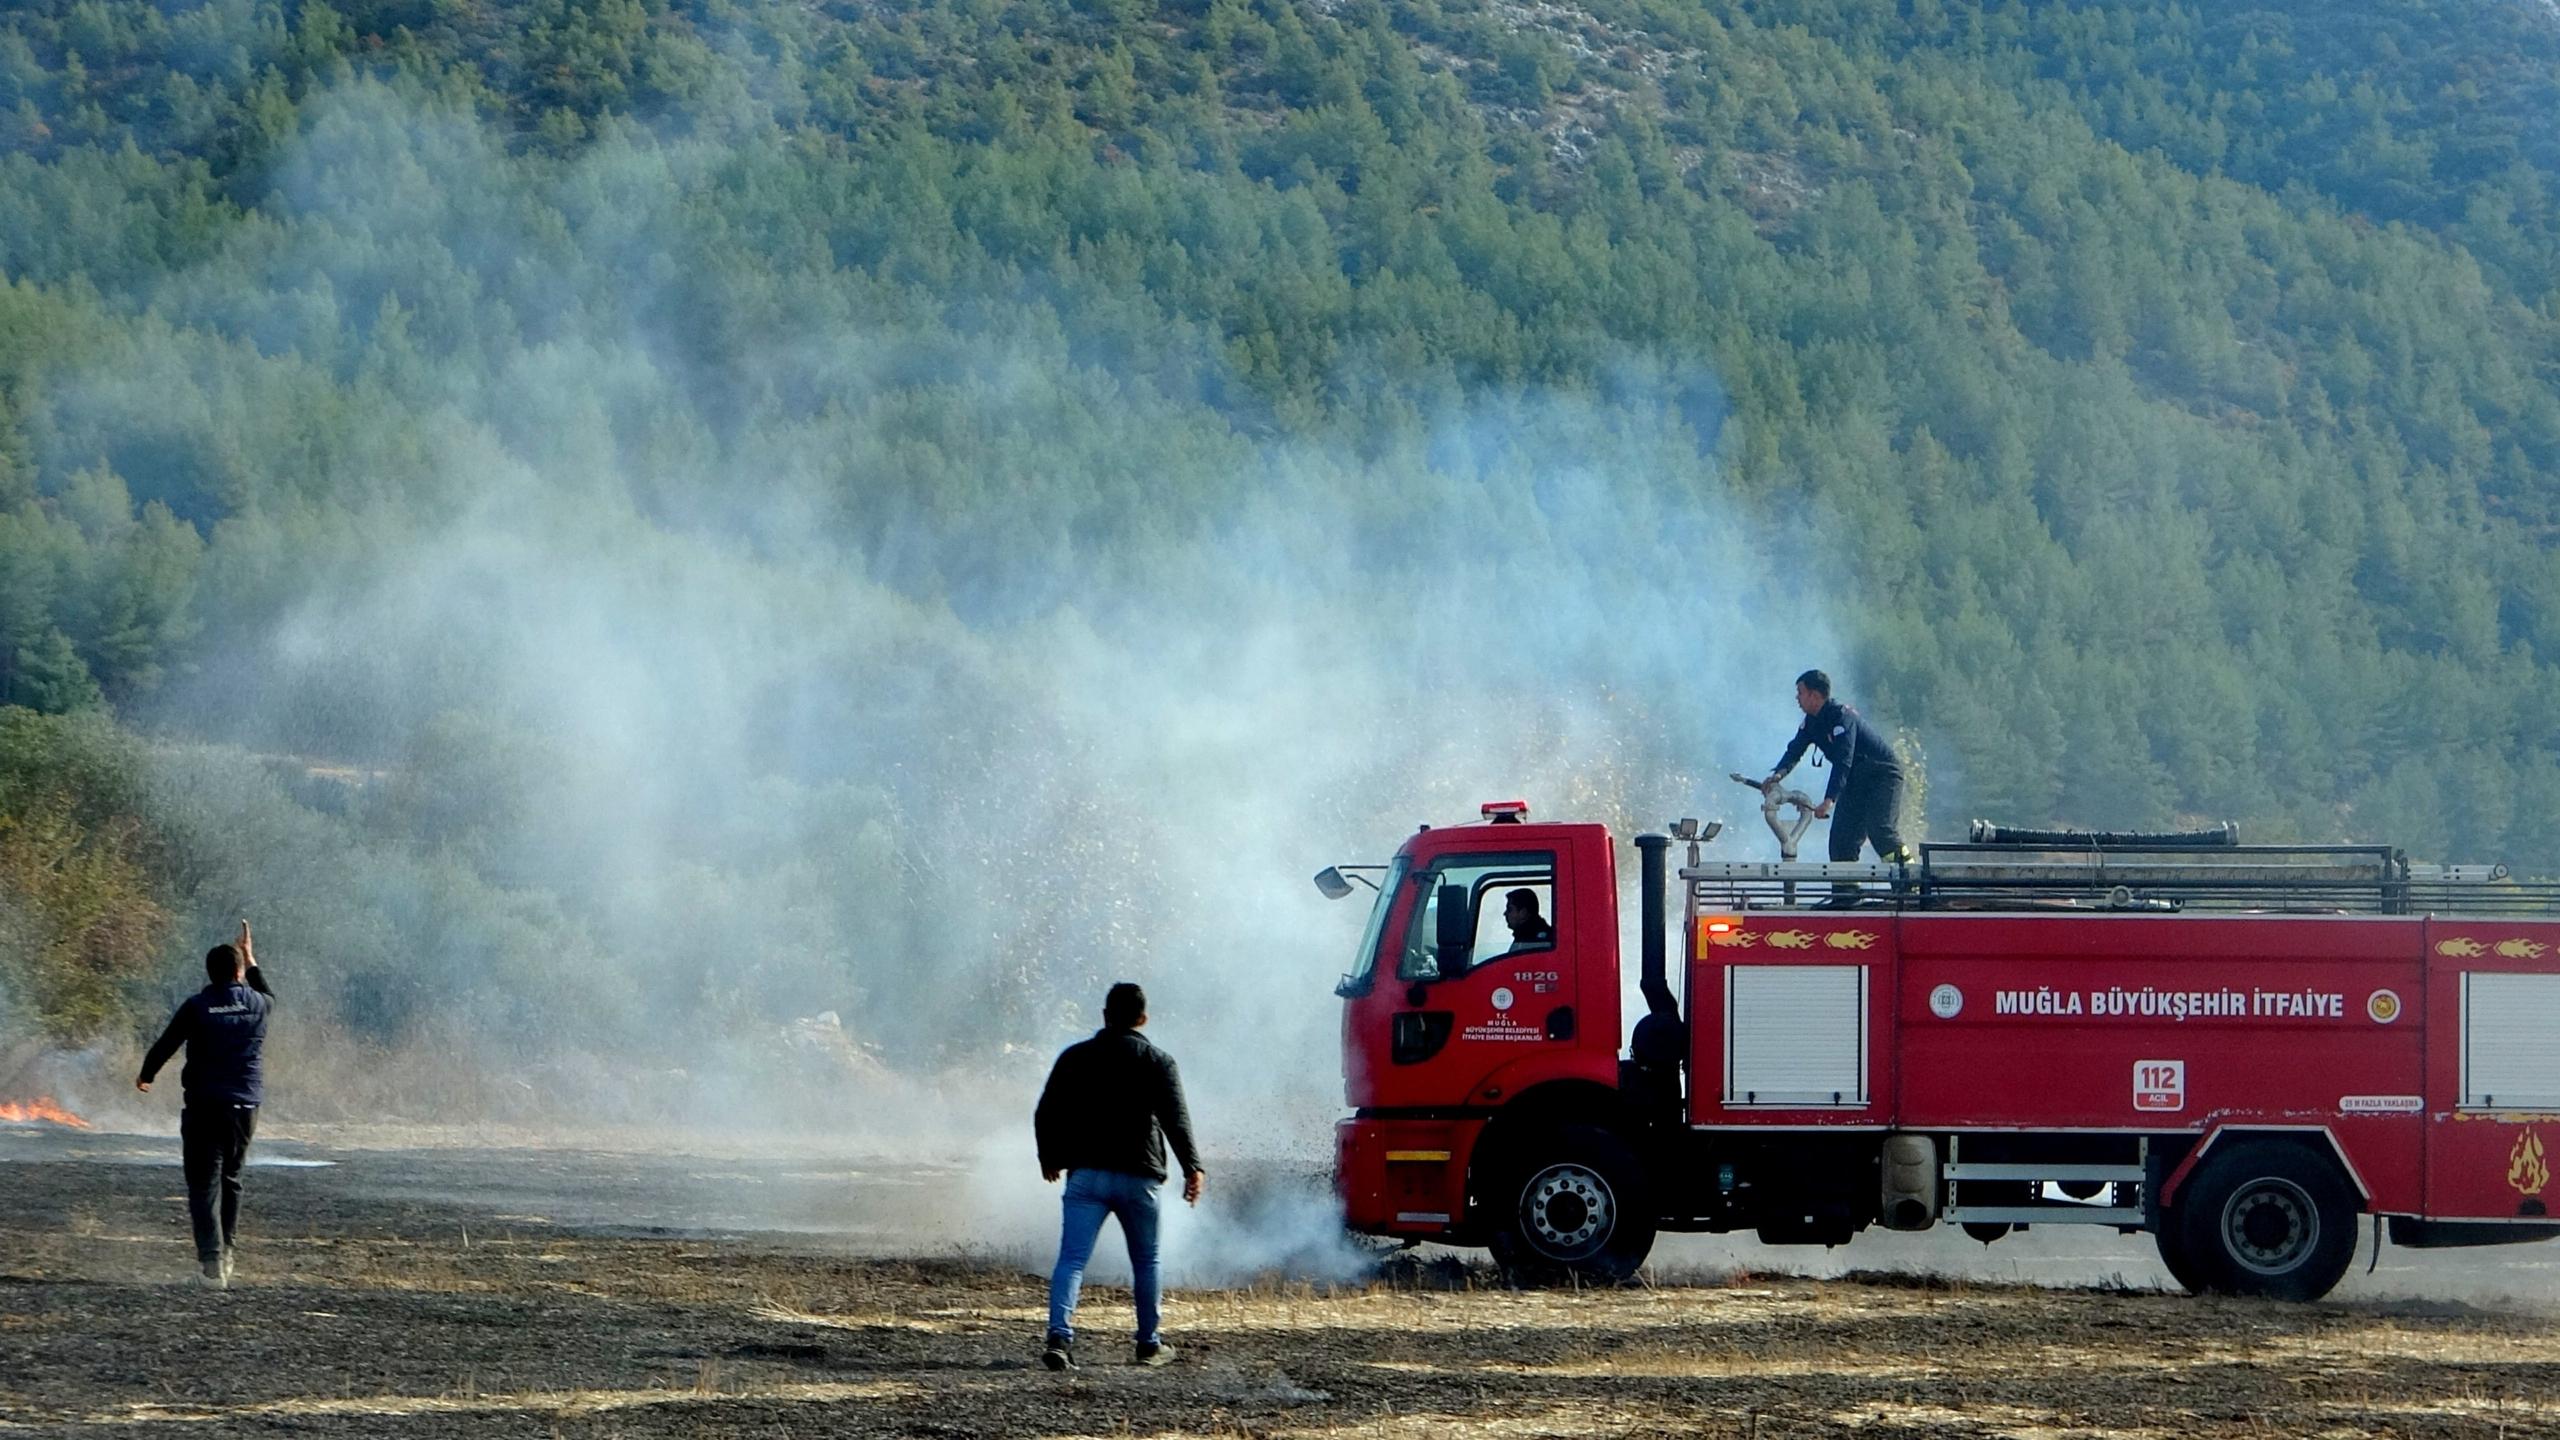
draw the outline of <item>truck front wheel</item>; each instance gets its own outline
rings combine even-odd
[[[1566,1126],[1519,1148],[1485,1196],[1494,1211],[1490,1247],[1497,1265],[1516,1283],[1549,1284],[1571,1279],[1612,1284],[1632,1277],[1648,1254],[1656,1232],[1653,1202],[1639,1159],[1619,1136],[1595,1126]]]
[[[2332,1163],[2293,1144],[2252,1140],[2210,1157],[2173,1208],[2179,1246],[2195,1275],[2178,1277],[2191,1288],[2298,1301],[2314,1300],[2330,1292],[2350,1267],[2355,1246],[2356,1196]],[[2172,1250],[2163,1244],[2164,1261]]]

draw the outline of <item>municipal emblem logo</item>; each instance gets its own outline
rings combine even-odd
[[[2395,991],[2388,989],[2378,989],[2368,997],[2367,1007],[2369,1018],[2377,1024],[2392,1024],[2402,1013],[2402,1001]]]
[[[1942,983],[1933,989],[1929,997],[1929,1004],[1932,1014],[1941,1019],[1953,1019],[1961,1013],[1964,1003],[1963,993],[1958,987],[1950,983]]]
[[[2528,1126],[2511,1151],[2507,1178],[2510,1185],[2522,1196],[2536,1196],[2550,1184],[2551,1174],[2544,1147],[2534,1127]]]
[[[1494,1009],[1498,1011],[1507,1011],[1511,1008],[1516,998],[1513,991],[1503,986],[1492,991],[1490,998]]]

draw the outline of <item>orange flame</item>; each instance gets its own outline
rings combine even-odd
[[[84,1130],[93,1128],[89,1122],[61,1107],[48,1095],[24,1102],[0,1102],[0,1123],[48,1123]]]

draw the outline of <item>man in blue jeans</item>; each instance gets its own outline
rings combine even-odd
[[[1137,1033],[1147,1022],[1146,996],[1139,986],[1125,981],[1112,986],[1105,1000],[1103,1030],[1064,1051],[1055,1062],[1034,1115],[1042,1175],[1052,1183],[1066,1174],[1060,1253],[1051,1279],[1048,1329],[1043,1361],[1052,1370],[1072,1369],[1072,1318],[1087,1265],[1106,1217],[1118,1217],[1130,1255],[1138,1319],[1133,1364],[1166,1365],[1174,1354],[1160,1336],[1159,1189],[1167,1176],[1165,1147],[1168,1140],[1184,1175],[1184,1201],[1197,1205],[1204,1183],[1175,1062]]]

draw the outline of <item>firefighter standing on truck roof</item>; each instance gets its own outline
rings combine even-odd
[[[1768,780],[1773,782],[1789,774],[1810,745],[1829,761],[1832,773],[1815,817],[1829,819],[1829,858],[1836,863],[1857,860],[1862,843],[1872,843],[1880,860],[1895,861],[1907,858],[1897,825],[1903,777],[1897,756],[1880,734],[1855,710],[1832,698],[1830,680],[1822,670],[1812,669],[1797,677],[1796,700],[1805,717]]]

